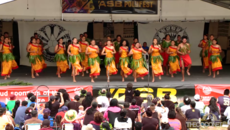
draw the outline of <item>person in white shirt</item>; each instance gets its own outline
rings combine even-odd
[[[191,101],[191,99],[187,97],[187,98],[184,99],[184,106],[181,107],[181,111],[182,111],[184,115],[185,113],[188,109],[191,109],[190,105]]]
[[[230,106],[229,106],[225,109],[224,114],[227,118],[228,119],[228,123],[230,126]]]
[[[204,108],[205,106],[203,102],[201,101],[200,100],[200,95],[198,94],[197,93],[194,97],[194,98],[196,104],[195,109],[198,109],[200,111],[201,119],[204,115]]]
[[[127,111],[126,113],[126,109],[125,111],[124,109],[120,111],[120,116],[116,118],[115,117],[114,125],[114,129],[112,130],[121,130],[119,129],[126,130],[131,130],[132,128],[132,121],[130,117],[129,119],[126,115]]]
[[[110,101],[109,100],[106,96],[107,91],[105,90],[107,89],[103,89],[99,91],[98,94],[99,95],[96,99],[96,101],[99,103],[97,104],[101,106],[99,106],[102,111],[106,110],[109,106],[110,105]]]

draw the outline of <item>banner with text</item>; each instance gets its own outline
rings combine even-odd
[[[62,0],[62,12],[65,13],[94,13],[105,14],[109,13],[116,14],[157,14],[158,12],[158,0],[99,0]]]
[[[20,101],[27,100],[28,100],[27,95],[27,93],[31,92],[35,94],[36,96],[39,95],[47,95],[48,93],[47,88],[45,87],[40,87],[38,92],[37,89],[36,91],[37,86],[12,86],[8,87],[10,86],[6,87],[0,87],[0,101],[3,102],[7,103],[9,101],[9,97],[12,93],[13,94],[17,97],[17,100],[22,100]],[[49,88],[49,93],[50,95],[54,95],[60,89],[65,89],[68,93],[69,94],[71,99],[73,99],[75,95],[79,95],[80,97],[80,92],[83,88],[84,89],[88,92],[91,92],[92,94],[92,86],[48,86]],[[40,97],[42,98],[38,98],[39,102],[43,102],[48,101],[48,98]]]
[[[79,35],[87,31],[88,22],[18,22],[19,31],[20,55],[20,65],[22,65],[31,66],[31,65],[27,56],[27,52],[26,49],[27,45],[30,41],[30,37],[35,33],[39,34],[38,35],[38,38],[42,40],[43,46],[43,54],[45,61],[47,64],[47,66],[56,66],[56,61],[55,63],[54,58],[56,53],[54,51],[59,39],[62,38],[63,40],[63,44],[67,44],[69,39],[70,40],[74,37],[79,38]]]
[[[228,88],[230,88],[230,84],[228,85],[224,85],[218,84],[220,85],[214,85],[200,84],[196,84],[195,87],[195,94],[199,94],[202,98],[202,102],[203,101],[205,105],[208,105],[211,98],[211,97],[215,97],[218,98],[219,96],[223,96],[224,90]]]
[[[163,22],[159,23],[150,23],[146,24],[138,23],[138,35],[139,41],[141,44],[146,41],[149,47],[151,45],[154,38],[156,38],[157,39],[159,43],[163,41],[162,40],[167,34],[170,35],[171,40],[172,40],[176,41],[178,35],[183,36],[185,36],[189,39],[187,40],[190,45],[190,47],[191,51],[190,56],[192,60],[192,65],[201,65],[201,62],[199,54],[201,49],[197,46],[200,42],[201,39],[203,38],[204,22]]]

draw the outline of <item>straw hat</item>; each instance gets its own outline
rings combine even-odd
[[[95,130],[91,124],[89,124],[82,129],[83,130]]]
[[[77,117],[77,111],[73,110],[68,110],[65,114],[64,118],[65,118],[66,121],[71,122],[75,121]]]

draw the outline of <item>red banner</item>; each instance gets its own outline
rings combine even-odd
[[[211,97],[215,97],[218,98],[219,96],[223,96],[224,90],[228,88],[230,88],[230,85],[220,85],[222,84],[216,85],[200,84],[196,84],[195,87],[195,94],[199,94],[202,98],[202,100],[206,106],[207,105],[209,104],[209,99],[210,101]]]
[[[39,95],[47,95],[48,92],[46,87],[40,87],[38,91],[36,90],[37,88],[37,86],[10,86],[6,87],[0,87],[0,101],[7,103],[9,100],[9,96],[12,94],[16,95],[17,99],[22,101],[24,100],[28,100],[27,95],[27,93],[31,92],[35,94],[36,96]],[[50,95],[54,95],[59,89],[65,89],[68,93],[69,94],[71,99],[73,99],[75,95],[80,95],[80,90],[84,89],[88,92],[91,92],[92,94],[92,86],[48,86],[49,88],[49,93]],[[48,98],[44,98],[44,97],[42,98],[38,98],[39,102],[41,102],[48,101]]]

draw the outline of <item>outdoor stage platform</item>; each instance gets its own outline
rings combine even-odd
[[[190,71],[191,75],[192,76],[185,76],[185,82],[181,82],[181,77],[182,79],[181,73],[175,74],[173,79],[169,76],[164,75],[160,81],[157,77],[154,83],[151,82],[152,78],[150,74],[149,79],[150,83],[149,81],[148,83],[148,77],[147,75],[143,81],[139,77],[137,83],[133,82],[133,78],[134,77],[130,76],[124,80],[126,80],[125,82],[121,82],[121,79],[120,72],[119,70],[117,75],[113,75],[110,77],[111,81],[110,80],[109,87],[112,88],[122,88],[126,87],[126,84],[130,82],[135,86],[133,87],[147,87],[149,84],[149,87],[154,88],[164,88],[187,89],[194,89],[194,85],[197,84],[230,84],[230,66],[223,66],[223,70],[220,71],[220,75],[218,76],[214,79],[212,77],[208,77],[208,70],[206,70],[206,73],[202,73],[202,67],[200,66],[193,66]],[[95,78],[95,83],[91,83],[90,80],[89,74],[85,74],[85,77],[80,76],[76,76],[77,83],[72,83],[71,70],[69,70],[65,73],[61,75],[62,77],[63,78],[58,78],[56,74],[57,67],[47,67],[41,74],[40,72],[40,76],[33,79],[32,80],[30,72],[31,68],[30,67],[20,66],[17,70],[13,70],[13,72],[10,79],[6,80],[3,80],[3,76],[2,78],[1,76],[0,83],[8,82],[14,80],[22,81],[31,83],[34,85],[69,85],[92,85],[94,89],[98,89],[108,87],[108,85],[106,77],[105,69],[106,68],[102,67],[101,75],[96,79]]]

